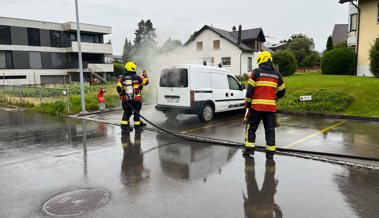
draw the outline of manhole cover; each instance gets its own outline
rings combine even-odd
[[[80,190],[77,190],[61,194],[54,197],[49,200],[43,205],[43,209],[48,215],[57,216],[73,216],[80,215],[98,208],[104,205],[108,201],[110,197],[109,193],[103,190],[99,189],[84,189]]]

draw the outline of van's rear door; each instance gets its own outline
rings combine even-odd
[[[175,68],[171,69],[164,69],[161,73],[158,91],[158,105],[166,105],[184,107],[190,107],[190,90],[188,84],[188,69],[184,68]]]
[[[213,91],[213,98],[215,102],[215,111],[218,112],[227,111],[229,107],[229,88],[227,76],[225,73],[211,70],[210,72],[211,78],[211,84]]]

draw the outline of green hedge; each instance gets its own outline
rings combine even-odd
[[[290,51],[284,50],[282,51],[280,51],[273,54],[273,63],[278,66],[278,69],[283,76],[289,76],[295,73],[297,69],[297,62],[295,57]]]
[[[371,47],[370,52],[370,69],[372,73],[373,73],[376,78],[379,78],[379,38],[377,38],[374,43]]]
[[[353,67],[355,66],[355,62],[356,58],[354,51],[352,49],[343,47],[339,47],[334,49],[330,51],[326,51],[323,56],[321,60],[321,70],[323,74],[344,75],[352,75],[353,73]]]
[[[278,109],[288,111],[309,112],[326,113],[328,114],[345,111],[353,102],[353,97],[350,96],[340,91],[335,91],[323,89],[316,89],[314,90],[309,90],[305,91],[301,90],[297,91],[287,92],[284,98],[278,102]],[[305,101],[303,102],[299,100],[300,96],[304,96],[305,95],[312,95],[312,101]]]

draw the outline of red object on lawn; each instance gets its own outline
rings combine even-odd
[[[100,88],[98,94],[98,102],[101,103],[105,103],[105,101],[104,96],[103,96],[105,91],[107,91],[103,88]]]

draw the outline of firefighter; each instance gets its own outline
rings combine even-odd
[[[259,67],[253,70],[250,75],[248,82],[245,102],[246,114],[245,112],[244,122],[246,122],[245,146],[243,154],[254,155],[256,134],[255,134],[261,119],[263,122],[265,131],[266,147],[266,159],[272,159],[276,150],[275,133],[276,121],[276,100],[284,96],[285,92],[285,87],[282,75],[274,69],[272,62],[272,56],[268,51],[264,51],[257,57],[257,63]]]
[[[279,205],[275,203],[275,196],[277,189],[278,182],[275,178],[275,161],[271,159],[267,159],[265,166],[265,171],[263,183],[260,191],[258,186],[255,174],[255,162],[254,157],[244,156],[245,160],[245,169],[246,193],[243,193],[245,217],[250,218],[266,218],[283,217],[283,214]]]
[[[121,123],[122,134],[124,134],[131,130],[130,125],[129,119],[132,114],[134,114],[134,127],[137,128],[147,125],[145,123],[141,122],[139,113],[141,109],[142,105],[142,99],[141,90],[144,85],[148,85],[149,81],[146,72],[145,72],[140,76],[136,74],[136,70],[137,66],[134,62],[127,62],[125,65],[125,69],[126,73],[122,76],[119,77],[117,85],[117,91],[122,101],[122,107],[124,111]],[[138,113],[133,110],[134,108]]]
[[[141,148],[141,137],[142,129],[136,129],[134,137],[134,143],[130,132],[122,135],[121,140],[124,152],[123,157],[121,169],[121,177],[122,183],[126,186],[130,186],[136,184],[141,184],[141,183],[149,180],[150,174],[150,169],[145,169],[144,165],[144,161],[143,152]]]

